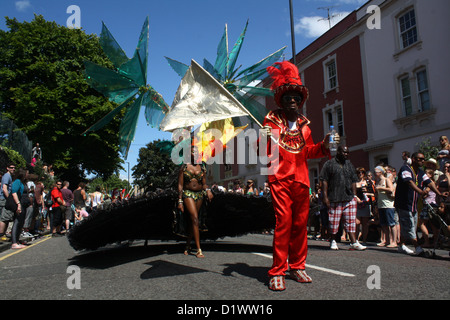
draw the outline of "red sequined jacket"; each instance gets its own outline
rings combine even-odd
[[[279,180],[292,176],[296,182],[300,182],[308,187],[310,186],[307,160],[310,159],[320,158],[326,156],[330,157],[329,150],[325,149],[322,142],[314,144],[311,135],[311,131],[308,125],[310,121],[302,115],[297,118],[296,129],[290,131],[288,122],[282,110],[280,109],[274,111],[270,111],[264,119],[263,125],[279,130],[279,138],[272,129],[272,136],[278,140],[278,145],[279,157],[271,162],[270,166],[278,166],[268,178],[269,182],[273,182]]]

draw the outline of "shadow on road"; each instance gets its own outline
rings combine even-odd
[[[150,258],[164,254],[175,255],[183,254],[184,248],[184,243],[178,243],[169,242],[165,243],[144,245],[141,246],[137,245],[130,246],[123,244],[105,247],[94,251],[85,251],[81,252],[69,259],[69,265],[76,265],[81,268],[96,269],[106,269],[138,260]],[[261,245],[223,242],[206,242],[201,244],[203,250],[209,252],[241,252],[245,253],[249,252],[272,253],[272,246]]]
[[[159,256],[164,254],[173,255],[183,255],[184,243],[159,243],[161,244],[139,245],[130,246],[126,245],[118,245],[105,247],[94,251],[81,252],[75,256],[69,259],[69,265],[75,265],[81,268],[94,269],[106,269],[140,260]],[[190,274],[206,272],[216,272],[210,270],[199,268],[158,259],[144,264],[151,266],[139,276],[143,280],[155,278]],[[206,242],[202,244],[202,249],[207,252],[233,252],[248,253],[255,252],[272,254],[272,246],[249,244],[222,242]],[[222,264],[225,268],[221,275],[230,277],[235,273],[258,280],[262,283],[267,284],[267,267],[254,267],[244,263],[234,263],[230,264]]]

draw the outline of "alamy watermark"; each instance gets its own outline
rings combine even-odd
[[[80,29],[81,27],[81,10],[79,6],[75,5],[71,5],[67,7],[66,13],[71,14],[68,18],[66,22],[66,26],[70,29]]]
[[[379,266],[375,265],[370,265],[367,269],[367,273],[370,274],[366,282],[367,288],[371,290],[376,289],[381,289],[381,270]]]
[[[71,290],[76,289],[81,289],[81,271],[79,267],[74,265],[72,265],[67,268],[66,274],[67,273],[71,275],[67,278],[66,284],[67,288]]]
[[[376,5],[369,5],[365,13],[370,14],[366,22],[366,25],[369,30],[377,29],[381,29],[381,12],[380,8]]]

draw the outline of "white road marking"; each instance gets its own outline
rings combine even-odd
[[[337,275],[347,277],[355,277],[355,275],[353,274],[343,272],[331,269],[321,267],[308,264],[306,264],[306,267],[313,269],[319,270],[325,272],[331,273]],[[254,252],[253,253],[253,254],[257,255],[271,259],[273,258],[272,255]]]

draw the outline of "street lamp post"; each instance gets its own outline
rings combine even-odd
[[[293,9],[292,0],[289,0],[290,14],[291,33],[292,52],[292,54],[293,64],[296,65],[296,57],[295,38],[294,28],[293,13]]]

